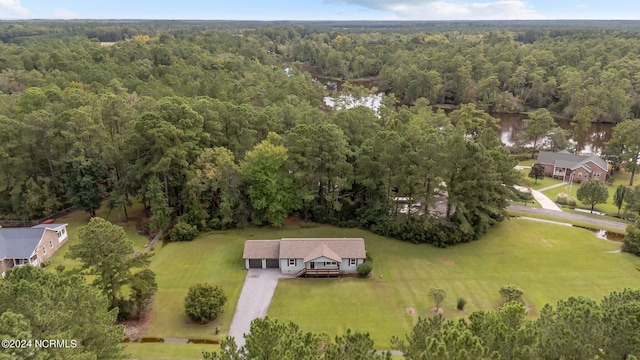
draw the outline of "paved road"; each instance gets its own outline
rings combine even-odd
[[[544,209],[530,207],[519,205],[511,205],[506,208],[509,210],[524,212],[554,217],[560,219],[571,220],[591,224],[595,227],[604,226],[615,229],[625,230],[628,224],[604,218],[601,219],[584,215],[570,213],[559,211]]]
[[[241,346],[245,344],[244,334],[249,333],[251,321],[257,318],[265,316],[274,293],[281,273],[280,269],[249,269],[239,298],[236,310],[229,331],[229,336],[234,337],[237,344]]]

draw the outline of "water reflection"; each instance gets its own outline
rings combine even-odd
[[[514,145],[515,137],[524,130],[524,124],[523,120],[528,116],[524,114],[513,114],[495,113],[491,115],[500,120],[500,139],[505,145],[510,146]],[[585,141],[583,152],[590,153],[600,154],[606,142],[611,139],[614,124],[592,123]],[[560,128],[570,131],[572,128],[569,120],[555,120]],[[576,144],[574,140],[570,138],[569,140],[572,144]]]

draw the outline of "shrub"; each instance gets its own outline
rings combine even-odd
[[[557,195],[556,202],[557,203],[561,205],[566,205],[568,201],[568,195],[565,193],[560,193]]]
[[[457,310],[461,310],[460,311],[464,310],[467,303],[467,302],[464,298],[460,297],[457,301],[457,305],[456,306]]]
[[[522,302],[521,296],[523,295],[523,291],[519,289],[516,285],[505,285],[500,288],[499,292],[505,303],[516,301],[514,302]]]
[[[169,231],[168,236],[169,240],[173,242],[182,241],[189,241],[194,239],[198,235],[198,231],[197,227],[184,222],[179,222]]]
[[[569,206],[575,207],[577,204],[577,199],[573,197],[569,197],[571,198],[567,199],[567,203],[565,203]]]
[[[219,286],[215,286],[206,283],[202,284],[197,284],[191,287],[185,300],[185,314],[191,319],[198,322],[205,323],[216,318],[222,311],[227,299],[227,297]]]
[[[360,277],[368,277],[372,270],[372,266],[371,262],[365,262],[357,266],[357,271]]]

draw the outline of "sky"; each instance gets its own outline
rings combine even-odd
[[[0,19],[194,19],[217,20],[500,20],[523,19],[617,19],[640,20],[640,0],[179,0],[0,0]]]

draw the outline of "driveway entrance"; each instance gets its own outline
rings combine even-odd
[[[250,324],[253,319],[266,316],[267,311],[275,291],[281,272],[279,269],[249,269],[247,273],[232,322],[229,331],[229,336],[233,337],[238,345],[241,346],[245,344],[244,334],[248,333],[250,329]]]

